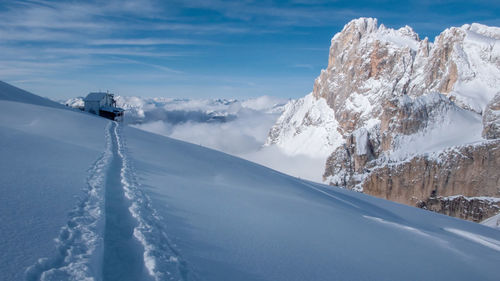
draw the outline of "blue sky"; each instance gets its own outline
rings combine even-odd
[[[55,99],[86,95],[89,91],[108,90],[123,95],[156,96],[196,98],[245,98],[266,95],[295,98],[303,96],[312,90],[314,79],[326,65],[330,40],[351,19],[361,17],[376,17],[380,23],[393,28],[409,25],[422,37],[428,36],[432,39],[447,27],[476,22],[500,27],[500,1],[448,1],[444,0],[402,1],[324,1],[320,0],[270,1],[231,1],[209,0],[173,1],[139,0],[133,1],[0,1],[0,79],[38,94]]]

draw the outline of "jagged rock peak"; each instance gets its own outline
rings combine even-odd
[[[418,41],[419,40],[418,35],[410,26],[406,25],[396,30],[391,28],[388,28],[383,24],[378,25],[378,20],[375,18],[368,18],[363,17],[356,19],[352,20],[347,24],[344,27],[340,33],[358,33],[362,35],[374,33],[382,33],[390,31],[396,32],[400,35],[410,37]],[[333,37],[332,41],[335,39]]]
[[[294,153],[320,156],[326,151],[330,152],[325,168],[324,179],[328,183],[358,190],[377,188],[387,184],[370,184],[370,178],[374,175],[395,182],[391,175],[404,174],[405,170],[401,163],[414,163],[406,167],[415,172],[415,179],[421,179],[426,193],[411,195],[424,202],[435,187],[427,180],[429,166],[438,169],[447,162],[450,168],[460,163],[447,156],[459,146],[475,144],[469,149],[475,153],[470,165],[476,167],[478,180],[483,178],[482,170],[498,170],[498,144],[485,139],[500,139],[500,112],[497,101],[492,101],[500,88],[500,27],[490,27],[475,23],[446,29],[431,42],[427,38],[420,40],[418,35],[409,25],[396,29],[388,28],[373,18],[360,18],[351,21],[332,38],[327,66],[315,81],[312,93],[288,106],[269,134],[268,145],[274,145]],[[442,182],[459,182],[464,178],[473,178],[466,168],[449,177],[444,173],[441,182],[436,183],[447,190],[440,191],[438,195],[453,195],[456,191]],[[413,188],[414,182],[406,184],[393,184],[394,189],[371,194],[405,203],[412,203],[394,195],[401,194],[404,188]],[[485,187],[496,190],[495,181],[484,182]],[[467,196],[494,196],[478,191]],[[480,159],[495,155],[488,163]],[[395,194],[382,195],[386,191]],[[374,170],[385,171],[376,174]]]
[[[345,42],[346,37],[355,41],[359,41],[363,37],[371,37],[371,39],[398,45],[406,45],[415,48],[420,40],[418,35],[411,27],[407,25],[398,29],[387,28],[383,23],[379,26],[376,18],[359,18],[351,21],[345,25],[341,32],[337,33],[332,39],[332,47],[335,41],[341,40]],[[404,42],[404,40],[409,40],[416,41],[408,44],[410,42]]]
[[[360,34],[371,33],[377,31],[378,29],[377,19],[375,18],[366,18],[362,17],[362,18],[355,19],[346,24],[341,32],[342,33],[348,33],[359,32]]]
[[[431,43],[427,38],[421,40],[411,27],[405,26],[397,30],[385,27],[374,18],[360,18],[351,21],[332,38],[329,55],[328,67],[322,71],[314,84],[312,95],[316,100],[325,100],[339,127],[332,131],[331,139],[337,138],[332,133],[336,131],[345,139],[349,134],[362,127],[369,129],[379,124],[387,101],[404,96],[414,98],[435,93],[441,94],[461,108],[481,115],[489,100],[491,100],[500,87],[500,39],[500,28],[474,24],[448,28],[435,38],[435,43]],[[287,134],[292,138],[301,137],[298,128],[308,123],[296,121],[297,126],[281,126],[277,123],[267,143],[276,143],[276,136],[280,135],[279,131],[290,129],[296,133]],[[284,115],[293,116],[309,116],[313,111],[312,104],[321,104],[313,101],[288,108]],[[328,141],[329,144],[338,144],[340,141]]]

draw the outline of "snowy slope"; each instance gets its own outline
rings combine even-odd
[[[410,135],[398,134],[393,137],[392,150],[387,151],[386,155],[392,162],[405,161],[416,155],[426,155],[430,156],[434,153],[441,152],[448,148],[460,145],[478,143],[484,141],[481,135],[483,127],[480,115],[468,110],[463,109],[450,102],[444,95],[434,93],[414,98],[404,97],[399,100],[398,108],[412,108],[411,110],[415,112],[422,112],[422,109],[433,108],[433,110],[427,110],[428,119],[426,127]]]
[[[463,104],[477,112],[482,112],[486,105],[499,91],[498,87],[500,83],[500,28],[487,26],[476,23],[464,25],[456,29],[464,34],[462,46],[458,46],[453,58],[456,62],[461,76],[456,86],[450,94],[455,97],[458,104]],[[442,37],[450,36],[445,32],[452,33],[453,28],[443,31]]]
[[[174,246],[170,256],[152,256],[156,263],[170,269],[172,256],[181,263],[176,266],[190,278],[205,280],[387,280],[438,280],[453,278],[460,280],[475,279],[496,279],[496,264],[500,259],[500,233],[477,225],[344,190],[301,181],[245,161],[199,147],[125,128],[131,161],[135,163],[135,177],[141,180],[140,186],[150,198],[161,217],[150,224],[160,226],[168,236],[164,238]],[[145,144],[163,149],[150,150]],[[151,237],[152,242],[161,239]],[[488,261],[481,262],[488,255]]]
[[[0,280],[22,280],[26,268],[36,262],[38,258],[55,256],[53,239],[59,236],[59,231],[68,221],[68,215],[72,210],[77,211],[78,197],[85,196],[86,182],[89,175],[87,171],[103,152],[105,141],[103,132],[106,122],[98,118],[65,110],[0,100],[0,187],[1,191],[0,202],[0,219],[2,223],[0,229]]]
[[[38,96],[16,87],[2,81],[0,81],[0,100],[4,100],[15,101],[32,104],[59,108],[63,108],[62,105],[49,99]]]
[[[195,145],[153,134],[80,113],[0,100],[1,168],[0,187],[1,229],[0,280],[20,280],[24,274],[31,280],[198,280],[497,280],[500,260],[500,232],[490,228],[378,199],[362,194],[303,181],[229,155]],[[18,111],[25,112],[20,118],[15,116]]]

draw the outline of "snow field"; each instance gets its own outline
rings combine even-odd
[[[65,249],[69,240],[92,239],[87,230],[99,230],[99,224],[91,225],[92,216],[98,216],[94,198],[100,195],[89,192],[100,178],[90,177],[91,169],[101,166],[103,160],[96,164],[96,160],[101,157],[106,143],[104,131],[106,123],[94,117],[69,111],[43,106],[0,100],[0,188],[1,192],[0,201],[0,249],[0,280],[22,280],[26,278],[26,269],[39,263],[38,258],[46,258],[43,266],[33,271],[37,275],[57,260],[61,261],[58,266],[63,266],[68,255],[86,255],[87,248],[76,246],[71,249]],[[90,229],[79,229],[75,224],[84,222]],[[87,207],[82,203],[87,202]]]
[[[205,280],[364,280],[405,280],[410,277],[419,280],[437,280],[452,277],[461,280],[473,278],[496,280],[491,274],[500,252],[442,229],[448,227],[478,234],[496,240],[500,238],[495,230],[482,228],[478,225],[359,194],[296,179],[258,165],[201,147],[145,133],[132,128],[124,127],[124,133],[127,137],[128,157],[133,160],[136,177],[141,180],[141,190],[147,195],[158,214],[158,223],[164,226],[170,240],[189,266],[186,281],[198,278]]]
[[[366,280],[498,280],[500,232],[494,229],[349,191],[297,179],[245,160],[199,146],[156,135],[128,127],[122,127],[99,118],[70,111],[11,102],[0,101],[0,165],[2,173],[0,205],[1,227],[0,280],[20,280],[19,272],[23,273],[28,266],[28,276],[35,280],[112,280],[102,272],[119,275],[131,268],[113,267],[113,260],[102,260],[109,236],[110,222],[101,219],[115,216],[126,221],[132,233],[125,250],[138,255],[131,267],[144,270],[144,280]],[[81,200],[70,200],[82,192]],[[120,207],[116,211],[102,206]],[[125,200],[121,202],[112,202],[121,197]],[[58,236],[55,245],[49,242]]]

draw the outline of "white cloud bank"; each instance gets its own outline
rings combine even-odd
[[[310,158],[306,156],[289,156],[276,147],[263,147],[270,128],[274,124],[281,113],[287,100],[263,96],[242,101],[222,99],[209,100],[195,99],[150,98],[132,97],[117,97],[117,105],[126,109],[125,122],[134,127],[150,132],[200,145],[228,153],[260,164],[290,175],[319,182],[321,182],[325,159]],[[66,102],[76,106],[81,105],[81,99],[71,99]]]

